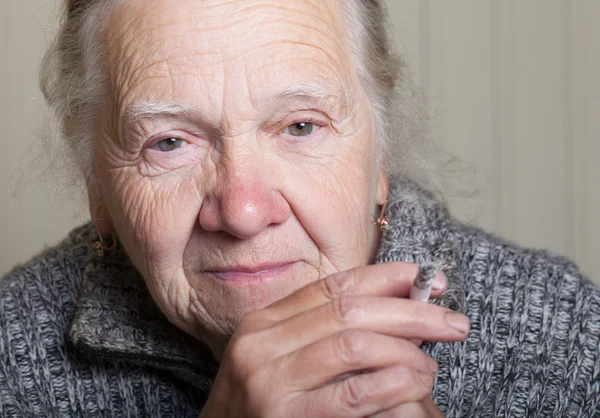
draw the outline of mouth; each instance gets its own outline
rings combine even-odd
[[[282,278],[288,270],[299,262],[283,262],[285,263],[268,264],[264,264],[249,266],[237,266],[229,268],[214,270],[209,270],[203,272],[207,274],[221,281],[228,282],[234,284],[256,284],[270,281]]]

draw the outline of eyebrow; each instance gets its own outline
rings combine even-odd
[[[299,85],[289,86],[276,95],[276,99],[281,99],[294,98],[299,96],[317,98],[315,99],[329,100],[332,98],[338,98],[344,101],[345,105],[347,99],[340,89],[329,86],[325,86],[312,84],[310,85]]]
[[[146,100],[131,104],[126,109],[124,116],[125,126],[129,126],[130,124],[139,122],[139,120],[147,118],[153,118],[161,116],[184,116],[190,113],[191,109],[187,106],[178,104],[149,101]]]
[[[125,128],[144,119],[155,118],[163,116],[178,117],[182,117],[189,116],[194,110],[190,107],[185,105],[173,103],[146,100],[130,104],[125,110],[123,119]],[[275,102],[287,101],[302,98],[328,102],[332,100],[339,100],[339,105],[341,109],[347,109],[349,105],[348,97],[342,90],[328,86],[313,84],[303,84],[290,86],[277,93],[274,97]]]

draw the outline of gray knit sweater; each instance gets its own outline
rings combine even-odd
[[[427,343],[422,348],[439,362],[440,370],[432,397],[448,417],[600,417],[600,291],[583,277],[569,260],[541,251],[526,250],[456,221],[433,198],[408,182],[394,183],[388,207],[392,223],[383,238],[377,262],[397,260],[416,262],[431,260],[439,263],[450,279],[450,290],[436,302],[468,314],[473,329],[464,343]],[[9,273],[0,283],[0,417],[198,417],[217,368],[201,345],[169,323],[154,304],[141,279],[120,250],[100,260],[89,248],[95,237],[90,224],[73,231],[65,241]]]

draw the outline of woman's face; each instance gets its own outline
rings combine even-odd
[[[374,130],[369,105],[350,62],[339,1],[307,0],[264,1],[132,0],[115,7],[103,24],[102,41],[108,53],[109,92],[98,117],[94,170],[100,186],[89,193],[92,215],[105,233],[114,230],[162,310],[173,323],[219,350],[246,312],[263,307],[322,277],[371,261],[378,237],[374,223],[377,207],[387,195],[385,174],[375,164]]]

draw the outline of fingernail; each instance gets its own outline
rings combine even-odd
[[[463,334],[467,334],[470,329],[470,323],[468,318],[464,315],[459,313],[453,312],[447,312],[445,318],[448,325],[453,328],[459,332]]]
[[[436,274],[432,283],[432,290],[440,290],[446,288],[448,284],[447,278],[443,272],[438,270]]]
[[[431,374],[435,376],[438,372],[439,371],[439,367],[436,361],[432,359],[431,358],[428,362],[428,367]]]
[[[423,341],[424,340],[414,339],[413,339],[408,340],[416,346],[419,347],[422,345]]]

